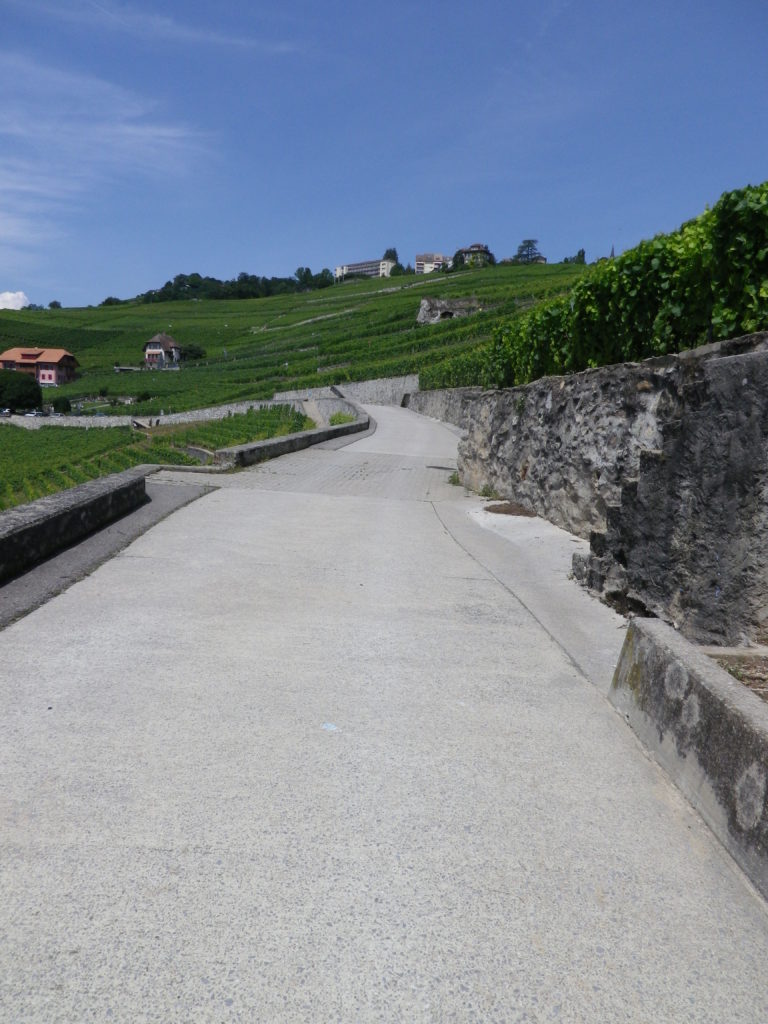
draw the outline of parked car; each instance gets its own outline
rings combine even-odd
[[[0,417],[10,417],[11,415],[11,410],[8,408],[3,408],[1,409],[0,410]]]

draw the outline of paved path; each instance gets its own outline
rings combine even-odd
[[[389,1021],[759,1022],[768,1020],[768,917],[764,904],[602,696],[623,635],[622,621],[566,580],[573,538],[538,520],[495,519],[448,479],[455,462],[455,433],[405,410],[376,409],[378,432],[341,450],[316,449],[213,481],[218,489],[174,513],[85,579],[0,633],[0,894],[0,1020],[4,1022]],[[166,473],[157,484],[183,485],[182,474]]]

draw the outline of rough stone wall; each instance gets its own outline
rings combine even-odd
[[[616,506],[610,510],[605,533],[592,536],[591,553],[585,565],[576,567],[586,582],[615,600],[646,609],[676,624],[687,637],[715,643],[734,644],[768,640],[768,352],[761,350],[701,361],[683,361],[677,376],[676,414],[661,423],[661,442],[655,450],[642,452],[636,479],[626,481]]]
[[[563,528],[586,538],[592,530],[605,529],[607,505],[618,500],[623,479],[636,474],[640,450],[659,446],[658,409],[669,402],[669,365],[623,364],[564,377],[542,379],[526,386],[484,393],[469,404],[466,426],[469,435],[459,446],[459,471],[464,484],[480,492],[487,489],[515,500]]]
[[[768,638],[768,333],[708,346],[675,356],[592,370],[571,377],[546,379],[521,388],[485,393],[469,404],[468,436],[459,447],[459,471],[464,483],[478,490],[490,488],[590,541],[590,556],[574,562],[576,576],[622,608],[649,612],[674,623],[689,639],[734,645]]]
[[[405,396],[403,404],[413,411],[431,418],[452,424],[466,431],[469,420],[470,410],[474,401],[483,391],[478,387],[463,388],[447,389],[431,391],[421,391]]]

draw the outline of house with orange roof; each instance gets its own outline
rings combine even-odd
[[[73,355],[66,350],[56,348],[50,349],[14,347],[0,354],[0,368],[24,372],[34,377],[40,386],[56,386],[74,380],[78,362]]]

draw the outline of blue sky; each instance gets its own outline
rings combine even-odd
[[[405,264],[421,251],[447,252],[479,240],[501,257],[514,254],[522,238],[533,237],[551,262],[585,249],[589,261],[675,227],[715,202],[723,191],[768,179],[768,4],[763,0],[645,0],[557,0],[371,4],[187,0],[0,0],[0,305],[14,305],[13,292],[40,304],[95,305],[108,295],[131,297],[181,273],[291,275],[300,264],[319,269],[380,255],[394,245]]]

